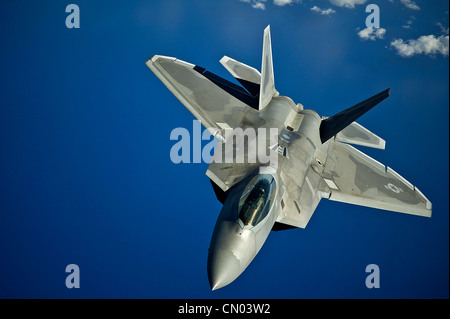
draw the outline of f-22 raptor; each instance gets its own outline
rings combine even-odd
[[[358,118],[389,96],[389,88],[330,117],[321,117],[313,110],[304,109],[302,104],[293,102],[289,97],[281,96],[275,88],[270,29],[269,25],[264,31],[261,71],[225,56],[219,61],[241,85],[240,86],[220,77],[202,67],[171,57],[154,55],[145,63],[175,96],[219,142],[215,152],[230,143],[237,149],[235,139],[225,139],[225,129],[247,129],[276,128],[278,135],[275,145],[269,145],[268,151],[277,154],[276,165],[266,165],[258,161],[248,161],[248,151],[244,161],[211,161],[206,174],[209,178],[218,199],[223,205],[214,229],[208,253],[207,269],[210,286],[214,290],[230,284],[244,271],[260,250],[271,231],[293,228],[305,228],[317,206],[322,198],[396,212],[431,217],[432,204],[418,189],[392,169],[388,168],[349,144],[384,149],[385,141],[356,122]]]

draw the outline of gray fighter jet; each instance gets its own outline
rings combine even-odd
[[[226,286],[237,278],[247,267],[259,251],[271,231],[293,228],[305,228],[321,198],[403,213],[431,217],[431,203],[417,188],[389,167],[386,167],[349,144],[384,149],[385,141],[354,121],[389,96],[390,89],[385,90],[331,117],[320,117],[315,111],[304,109],[302,104],[293,102],[289,97],[281,96],[275,88],[270,31],[270,25],[264,31],[262,64],[261,71],[225,56],[219,61],[242,86],[237,85],[214,74],[201,67],[171,57],[155,55],[145,63],[163,83],[218,141],[213,159],[206,173],[209,178],[218,199],[223,205],[214,230],[209,249],[207,267],[210,285],[213,290]],[[247,140],[247,145],[268,145],[263,148],[269,154],[270,161],[255,160],[254,150],[247,150],[232,129],[243,131]],[[261,138],[263,130],[276,129],[275,141],[267,134]],[[243,160],[236,157],[239,152],[244,152]],[[225,150],[231,144],[232,156]],[[246,134],[252,130],[257,134]]]

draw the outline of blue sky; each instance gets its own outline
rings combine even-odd
[[[0,298],[449,298],[449,112],[448,1],[366,1],[362,0],[244,1],[84,1],[16,1],[0,3],[1,73],[0,142]],[[204,67],[221,76],[232,79],[218,62],[224,54],[260,69],[263,29],[271,24],[276,89],[282,94],[327,117],[389,87],[392,96],[362,117],[358,122],[386,140],[386,150],[360,149],[395,170],[419,188],[433,204],[433,217],[429,219],[322,200],[306,228],[273,233],[251,265],[233,284],[211,293],[206,272],[207,251],[220,206],[205,174],[208,164],[173,164],[170,160],[170,132],[179,126],[191,130],[193,117],[144,64],[154,54],[173,56]],[[374,3],[380,7],[380,30],[377,34],[365,30],[366,4]],[[65,7],[72,2],[80,7],[80,29],[67,29]],[[74,263],[80,267],[80,289],[66,289],[66,265]],[[377,264],[380,269],[380,289],[365,288],[366,265]]]

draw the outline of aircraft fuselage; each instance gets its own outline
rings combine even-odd
[[[286,188],[291,185],[302,185],[308,172],[316,173],[311,167],[316,148],[313,142],[318,142],[318,135],[320,120],[315,112],[301,109],[301,105],[295,105],[292,100],[286,97],[276,97],[259,115],[265,122],[267,127],[279,127],[279,140],[277,148],[278,156],[278,165],[285,166],[289,165],[289,161],[283,161],[292,153],[297,153],[296,149],[302,150],[304,154],[300,158],[302,162],[293,176],[285,176],[281,178],[282,169],[277,169],[270,173],[265,175],[261,169],[256,169],[253,173],[230,189],[219,216],[212,237],[208,255],[208,277],[213,290],[220,288],[234,281],[248,266],[260,250],[274,226],[275,222],[283,217],[282,212],[284,204],[283,199],[286,193]],[[314,210],[314,196],[319,186],[317,182],[314,186],[308,178],[308,192],[304,192],[305,205],[301,203],[296,204],[300,215],[300,208],[307,205],[306,210]],[[269,183],[267,191],[263,188]],[[294,133],[292,126],[297,126]],[[298,177],[298,181],[293,180]]]

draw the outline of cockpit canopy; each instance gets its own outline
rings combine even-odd
[[[274,198],[275,192],[275,180],[271,174],[259,174],[253,178],[244,190],[239,201],[238,212],[239,219],[243,222],[244,226],[255,226],[267,216]]]

